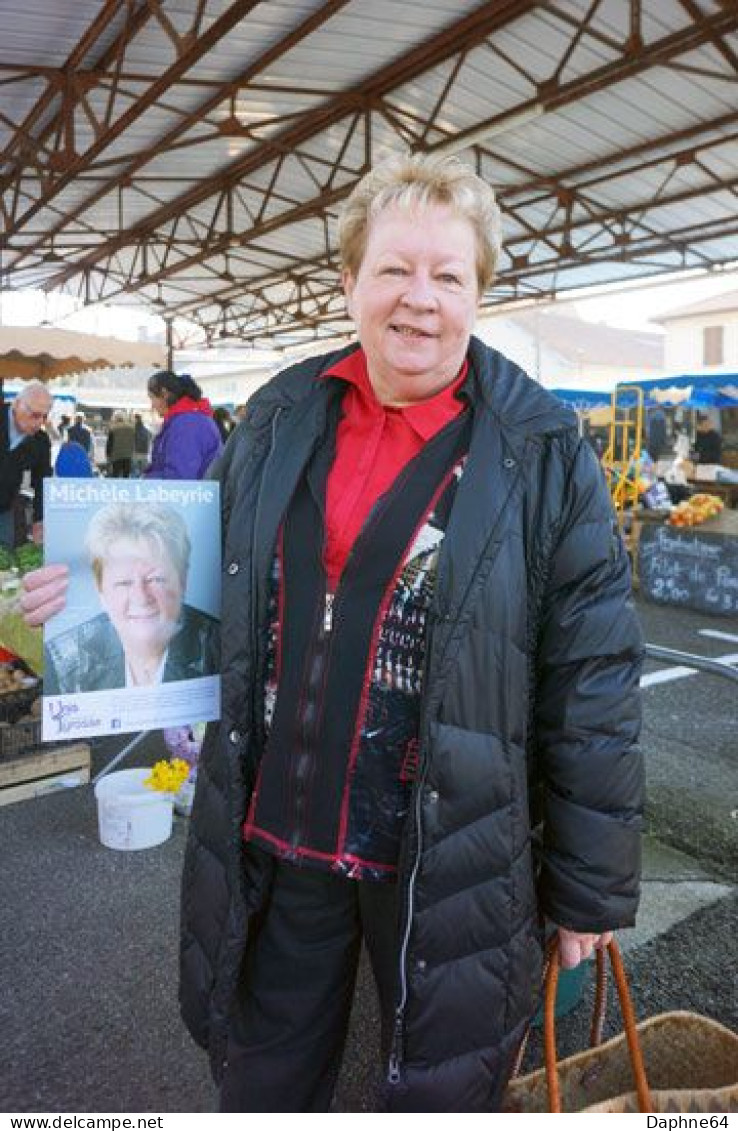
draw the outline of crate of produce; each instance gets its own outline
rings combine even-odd
[[[0,648],[8,650],[25,661],[34,672],[41,673],[43,666],[43,632],[41,628],[31,628],[26,625],[20,612],[19,601],[23,575],[43,563],[43,552],[41,548],[29,543],[14,550],[0,544]]]
[[[5,722],[0,722],[0,763],[19,758],[35,750],[41,746],[41,718],[27,718],[21,721],[13,723]]]
[[[34,702],[39,696],[41,688],[40,680],[18,658],[0,662],[0,722],[14,723],[32,710]]]
[[[12,760],[0,762],[0,806],[40,796],[63,789],[75,787],[90,782],[90,745],[83,743],[55,745],[52,749],[38,749]]]

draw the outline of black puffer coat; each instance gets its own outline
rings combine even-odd
[[[637,906],[643,777],[638,746],[641,639],[631,603],[628,562],[611,515],[604,479],[588,444],[580,442],[572,415],[505,358],[472,339],[469,356],[474,419],[471,447],[441,553],[423,694],[420,774],[400,867],[404,920],[397,946],[402,975],[389,1099],[396,1111],[494,1111],[512,1056],[533,1010],[540,969],[540,914],[568,928],[597,932],[632,924]],[[251,402],[248,420],[233,434],[222,460],[224,531],[222,666],[222,723],[210,727],[203,750],[183,880],[181,1009],[194,1038],[209,1049],[216,1079],[222,1067],[227,1021],[251,915],[262,897],[241,866],[240,829],[259,758],[264,625],[270,568],[279,524],[294,487],[324,428],[327,388],[317,375],[339,354],[285,370]],[[543,819],[540,852],[534,851],[531,825]]]

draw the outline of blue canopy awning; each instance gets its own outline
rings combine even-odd
[[[552,393],[572,408],[579,411],[587,411],[594,408],[606,407],[610,405],[612,394],[608,392],[573,389],[552,389]]]
[[[738,373],[713,373],[711,374],[683,374],[654,379],[630,380],[621,383],[618,387],[625,386],[637,387],[643,390],[647,405],[678,406],[694,408],[721,408],[738,406]]]

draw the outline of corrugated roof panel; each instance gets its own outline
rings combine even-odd
[[[736,221],[735,197],[730,191],[722,190],[711,196],[708,201],[704,197],[684,203],[656,205],[649,214],[650,225],[657,230],[666,232],[673,231],[680,232],[703,223],[722,224]]]
[[[579,4],[580,11],[576,18],[583,33],[572,49],[571,25],[558,17],[555,9],[542,9],[522,18],[495,36],[495,44],[527,73],[534,84],[544,83],[557,74],[560,82],[565,83],[616,58],[618,54],[617,45],[606,43],[584,31],[584,17],[591,4]]]
[[[691,23],[689,14],[682,3],[659,0],[646,0],[638,6],[638,19],[641,33],[646,44],[653,42],[657,38],[688,28]],[[621,44],[626,41],[631,31],[631,15],[634,7],[629,0],[603,0],[596,7],[595,28],[613,37]],[[587,0],[559,0],[556,7],[575,21],[583,22],[585,14],[593,7]],[[711,14],[720,8],[718,0],[707,0],[703,6]]]
[[[717,177],[721,179],[732,179],[735,183],[738,167],[738,134],[723,145],[712,147],[705,153],[701,154],[700,159],[701,163]]]
[[[81,38],[99,9],[99,5],[89,0],[56,0],[52,6],[47,0],[23,0],[22,8],[16,0],[0,0],[0,25],[2,29],[2,53],[4,58],[20,66],[38,66],[42,58],[46,66],[58,66],[63,63]]]
[[[480,7],[474,0],[459,0],[455,3],[423,3],[420,10],[412,3],[399,4],[392,0],[372,0],[371,4],[355,2],[340,10],[322,30],[320,35],[311,37],[299,44],[283,59],[269,69],[270,81],[289,83],[294,75],[300,75],[303,82],[313,80],[322,83],[333,80],[340,90],[367,77],[380,66],[384,66],[434,35],[456,24],[466,15]]]
[[[226,78],[232,77],[293,31],[294,27],[321,7],[321,0],[305,0],[299,3],[290,3],[283,0],[266,0],[253,6],[235,27],[195,64],[187,74],[190,79],[221,82]],[[172,44],[154,17],[148,23],[145,32],[136,38],[130,57],[131,63],[143,66],[154,75],[161,72],[162,59],[170,58]],[[199,6],[192,0],[179,4],[173,4],[166,0],[162,5],[163,14],[169,19],[174,13],[180,34],[190,29]],[[225,0],[214,5],[213,0],[209,0],[203,5],[204,19],[201,30],[211,29],[216,20],[227,14],[232,5]]]
[[[325,254],[325,228],[320,218],[294,226],[290,231],[281,229],[259,240],[259,247],[280,254],[296,257],[303,260],[315,255],[321,256]]]

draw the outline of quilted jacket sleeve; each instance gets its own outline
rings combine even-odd
[[[543,855],[539,897],[543,910],[555,923],[573,930],[597,932],[633,924],[638,903],[644,774],[638,739],[640,727],[639,679],[642,656],[642,639],[632,600],[629,562],[615,522],[604,477],[588,444],[577,441],[561,484],[561,512],[552,547],[539,636],[534,740],[544,784]]]

